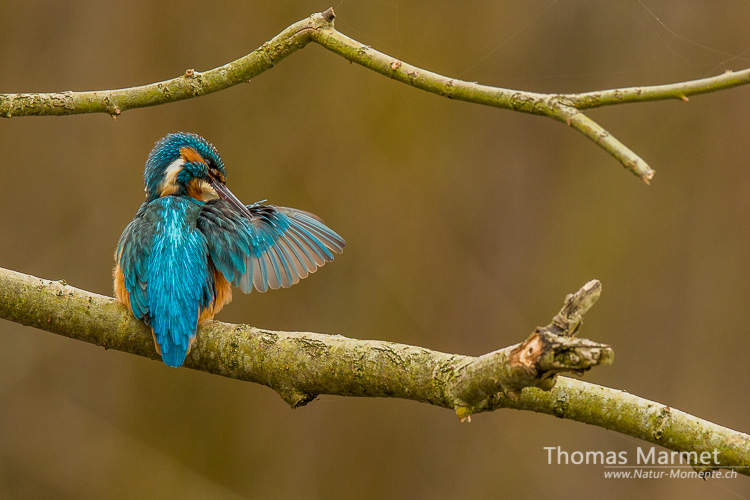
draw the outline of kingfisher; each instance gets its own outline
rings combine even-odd
[[[144,176],[146,199],[120,237],[115,253],[114,284],[115,298],[151,328],[156,350],[167,366],[181,367],[195,340],[198,324],[214,317],[232,298],[232,286],[239,286],[243,293],[291,287],[343,251],[346,242],[312,213],[297,209],[265,204],[265,200],[248,205],[243,204],[226,186],[227,171],[215,147],[205,139],[193,133],[178,132],[169,134],[157,142],[146,162]]]

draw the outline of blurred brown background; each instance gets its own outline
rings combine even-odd
[[[104,115],[0,120],[1,223],[0,266],[111,295],[112,254],[119,235],[142,201],[142,167],[154,142],[168,132],[183,130],[202,134],[217,146],[228,168],[230,188],[247,203],[260,199],[313,211],[348,240],[347,250],[336,261],[292,289],[245,296],[239,293],[218,319],[273,329],[306,330],[409,343],[474,356],[518,341],[557,312],[564,296],[592,278],[602,279],[605,294],[588,316],[581,335],[613,345],[617,363],[586,374],[587,381],[623,389],[736,429],[750,432],[748,305],[750,301],[750,167],[750,87],[676,101],[634,104],[597,110],[590,114],[657,169],[649,188],[584,137],[551,120],[447,100],[391,81],[311,44],[253,82],[202,98],[124,113],[116,122]],[[750,480],[604,480],[602,467],[546,465],[545,445],[571,450],[633,451],[642,442],[599,428],[526,412],[504,411],[480,415],[462,426],[450,411],[408,401],[324,397],[293,412],[268,388],[182,369],[2,322],[0,331],[0,498],[343,498],[401,498],[592,497],[729,498],[750,497]],[[543,92],[570,92],[692,79],[750,66],[750,4],[740,0],[714,2],[535,0],[453,2],[396,0],[335,3],[338,30],[389,54],[437,72],[483,83]],[[0,92],[22,92],[119,88],[171,78],[190,68],[204,71],[246,54],[290,24],[332,5],[319,2],[37,2],[0,2]]]

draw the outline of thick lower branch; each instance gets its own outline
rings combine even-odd
[[[419,347],[389,342],[350,339],[342,336],[300,332],[267,331],[247,326],[210,321],[202,325],[193,348],[185,363],[187,367],[268,386],[275,390],[293,407],[305,404],[320,394],[372,397],[394,397],[417,400],[452,409],[462,408],[462,417],[487,406],[487,400],[498,391],[515,392],[526,386],[552,386],[550,379],[564,371],[581,371],[611,359],[609,347],[586,340],[566,339],[564,333],[536,332],[522,344],[501,349],[478,358],[442,353]],[[108,348],[157,359],[148,327],[133,318],[129,311],[109,298],[74,288],[62,282],[44,280],[0,268],[0,317],[9,320]],[[572,361],[552,366],[550,359],[576,351],[577,360],[586,360],[584,364]]]
[[[704,453],[717,451],[718,462],[723,468],[735,470],[739,473],[750,476],[750,435],[727,428],[659,403],[642,398],[626,392],[559,376],[555,387],[550,391],[542,391],[534,388],[524,389],[520,398],[514,399],[498,394],[489,409],[510,408],[533,411],[586,423],[622,433],[676,451]]]
[[[567,297],[564,307],[547,327],[537,329],[525,342],[478,357],[437,352],[425,348],[389,342],[351,339],[337,335],[262,330],[248,326],[209,322],[199,329],[198,340],[185,365],[190,368],[265,385],[277,391],[292,407],[302,406],[321,394],[367,397],[398,397],[427,403],[454,410],[463,421],[474,413],[510,408],[533,411],[584,422],[620,432],[678,451],[718,451],[722,466],[747,474],[750,463],[750,436],[620,391],[557,376],[561,371],[579,372],[611,361],[612,353],[608,346],[573,337],[580,325],[582,316],[599,294],[600,286],[595,280]],[[108,297],[0,268],[0,318],[102,346],[158,360],[148,328]]]

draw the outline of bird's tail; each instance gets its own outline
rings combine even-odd
[[[188,353],[190,352],[193,342],[189,343],[186,349],[182,343],[178,344],[169,341],[169,336],[167,336],[163,348],[159,343],[155,334],[152,329],[152,335],[157,353],[160,354],[164,363],[171,367],[180,367],[184,362]]]
[[[163,345],[161,354],[163,362],[170,367],[180,367],[183,363],[190,349],[185,349],[179,345],[174,344],[170,345]]]

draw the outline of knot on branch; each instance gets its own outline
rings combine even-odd
[[[547,327],[539,327],[521,344],[492,352],[474,359],[461,368],[456,378],[453,392],[455,409],[461,421],[468,420],[471,414],[491,406],[493,399],[500,395],[516,400],[524,387],[536,387],[546,391],[553,388],[558,374],[565,372],[580,374],[598,365],[611,364],[615,356],[610,346],[589,340],[574,338],[582,323],[584,314],[592,307],[601,294],[601,282],[593,279],[576,292],[566,296],[563,307]]]
[[[591,280],[576,292],[567,295],[562,308],[554,317],[551,323],[545,327],[537,327],[534,333],[521,344],[510,352],[509,361],[511,371],[515,374],[511,390],[515,392],[525,387],[534,386],[547,391],[554,386],[556,375],[563,372],[571,372],[579,375],[599,364],[611,364],[615,355],[608,345],[585,339],[574,338],[583,321],[583,317],[599,298],[602,290],[601,281]]]
[[[579,375],[595,366],[611,364],[614,358],[614,353],[610,346],[586,339],[579,339],[561,335],[538,328],[528,339],[511,351],[508,360],[512,376],[505,388],[506,394],[512,397],[518,393],[522,388],[534,386],[544,390],[549,390],[554,386],[556,375],[565,372],[571,372]]]

